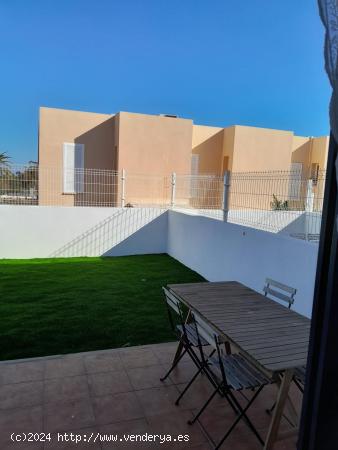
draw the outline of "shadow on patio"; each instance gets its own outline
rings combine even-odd
[[[199,422],[190,427],[187,422],[211,393],[210,383],[203,376],[192,386],[191,390],[178,407],[174,406],[174,401],[196,369],[188,357],[176,368],[169,379],[163,383],[159,380],[171,363],[176,347],[176,342],[152,345],[7,362],[0,363],[0,445],[1,449],[54,449],[83,448],[103,449],[128,448],[188,448],[194,450],[204,450],[212,448],[205,430],[215,438],[221,437],[234,418],[233,413],[222,398],[216,397]],[[270,419],[264,409],[275,401],[277,389],[272,385],[266,388],[259,400],[254,404],[250,415],[263,435],[267,429]],[[222,448],[234,450],[257,450],[261,447],[245,423],[241,422]],[[170,435],[173,440],[182,434],[189,441],[160,443],[159,439],[155,442],[123,442],[126,435],[147,435],[145,434]],[[11,433],[31,433],[51,433],[51,441],[43,443],[11,443]],[[273,448],[277,450],[291,450],[295,448],[295,439],[278,442]],[[78,435],[79,443],[66,442],[65,433]],[[105,436],[117,436],[119,442],[100,442],[98,432],[103,440]],[[291,396],[299,408],[301,400],[298,392],[292,388]],[[281,428],[285,430],[289,428],[287,420],[283,419]]]

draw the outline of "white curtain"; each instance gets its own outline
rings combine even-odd
[[[337,144],[338,144],[338,68],[337,64],[338,56],[338,0],[318,0],[320,15],[326,31],[325,36],[325,44],[324,48],[325,62],[325,68],[329,78],[332,88],[332,94],[330,104],[330,123],[331,131]],[[338,186],[338,156],[335,163],[336,169],[336,181]],[[338,217],[337,215],[336,226],[338,232]]]
[[[320,15],[326,31],[325,38],[325,46],[324,50],[325,60],[325,68],[327,73],[333,90],[330,105],[330,122],[331,130],[336,141],[338,144],[338,70],[337,66],[338,50],[338,0],[318,0]]]

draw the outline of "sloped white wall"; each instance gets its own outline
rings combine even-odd
[[[280,235],[232,224],[209,218],[189,215],[169,210],[168,223],[168,254],[199,273],[210,281],[218,281],[237,280],[261,293],[265,278],[270,277],[298,289],[294,309],[310,318],[312,307],[312,303],[317,259],[318,245]]]
[[[0,258],[35,258],[89,256],[137,254],[166,252],[167,240],[167,211],[153,208],[110,208],[76,207],[13,206],[4,206],[0,206]],[[129,244],[129,239],[133,240]]]

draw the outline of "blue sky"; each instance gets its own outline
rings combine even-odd
[[[154,114],[171,113],[193,119],[195,123],[222,126],[237,124],[292,130],[301,135],[322,135],[328,133],[328,106],[330,89],[323,67],[323,47],[324,31],[318,15],[316,0],[119,0],[76,1],[72,0],[36,0],[32,1],[0,0],[0,81],[0,151],[7,151],[15,162],[24,162],[37,158],[38,114],[39,105],[106,113],[113,113],[119,110]]]

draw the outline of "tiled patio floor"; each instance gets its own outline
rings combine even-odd
[[[205,430],[217,441],[224,433],[234,416],[222,399],[217,397],[194,426],[187,425],[187,421],[210,393],[210,386],[205,377],[201,377],[183,399],[179,407],[174,406],[174,401],[194,371],[194,367],[187,357],[164,384],[159,379],[166,371],[175,351],[176,343],[164,344],[77,354],[55,357],[0,363],[0,449],[81,449],[86,448],[106,450],[120,448],[188,448],[192,450],[212,449]],[[97,433],[110,434],[153,434],[189,435],[189,442],[163,443],[132,443],[82,442],[77,444],[58,441],[58,433],[74,433],[88,437]],[[269,418],[264,409],[271,405],[276,395],[276,387],[269,386],[252,408],[250,415],[262,434],[267,430]],[[233,434],[224,444],[223,449],[240,450],[257,450],[262,448],[242,421]],[[41,443],[11,443],[11,433],[31,433],[51,433],[51,442]],[[276,443],[276,450],[295,450],[295,439]],[[293,395],[299,406],[300,398],[295,389]],[[283,428],[289,427],[284,419]]]

